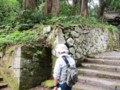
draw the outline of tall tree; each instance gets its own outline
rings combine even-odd
[[[35,9],[36,7],[36,1],[34,0],[23,0],[22,6],[23,4],[23,9]]]
[[[51,13],[52,7],[52,0],[45,0],[45,15],[47,16]]]
[[[52,0],[52,15],[57,16],[59,13],[59,0]]]
[[[73,0],[73,5],[76,5],[77,4],[77,0]]]
[[[55,16],[59,14],[59,0],[45,0],[45,15],[49,16],[49,14],[53,14],[51,15]]]
[[[106,6],[106,1],[104,0],[99,0],[99,7],[98,14],[98,18],[101,20],[103,20],[104,10]]]
[[[81,16],[86,16],[84,17],[88,16],[88,0],[81,0],[81,5],[80,12]]]

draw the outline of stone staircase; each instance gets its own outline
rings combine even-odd
[[[79,80],[78,82],[73,88],[73,90],[120,90],[120,52],[108,52],[106,53],[101,54],[93,56],[92,56],[86,59],[85,62],[82,63],[82,67],[81,67],[77,70],[79,70],[79,78],[78,76]]]

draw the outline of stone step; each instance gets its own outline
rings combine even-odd
[[[85,62],[93,63],[100,64],[110,65],[114,65],[119,66],[120,64],[120,60],[115,60],[103,59],[96,59],[92,58],[89,58],[85,59]]]
[[[107,90],[100,87],[93,86],[81,83],[77,83],[73,86],[72,90]]]
[[[82,63],[83,68],[87,68],[92,69],[105,71],[116,72],[120,72],[120,66],[116,66],[106,65],[97,64],[91,63]]]
[[[93,77],[106,78],[116,79],[120,80],[120,73],[113,72],[103,71],[97,70],[85,69],[86,68],[82,69],[84,68],[79,68],[78,71],[79,71],[79,75],[84,75]]]
[[[120,52],[112,51],[108,52],[100,53],[97,55],[89,55],[89,57],[96,58],[108,59],[111,60],[109,59],[114,60],[120,60]]]
[[[103,59],[116,60],[120,60],[120,55],[114,56],[109,56],[111,55],[107,56],[104,56],[100,55],[102,56],[97,55],[95,56],[93,55],[92,57],[92,55],[88,57],[98,59]]]
[[[6,83],[2,82],[0,82],[0,90],[4,88],[7,88],[8,86]]]
[[[79,76],[78,78],[80,83],[81,85],[81,83],[85,85],[89,85],[100,88],[102,87],[104,90],[120,90],[120,80],[116,80],[103,78],[99,78],[84,76]],[[93,90],[99,90],[97,89],[90,89]],[[100,90],[102,90],[101,88]],[[79,83],[78,84],[79,86]],[[89,89],[88,88],[88,90],[89,90]]]

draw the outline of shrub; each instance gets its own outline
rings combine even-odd
[[[18,10],[19,12],[19,5],[18,1],[14,0],[0,0],[0,25],[5,24],[11,24],[11,23],[14,19],[17,13]]]

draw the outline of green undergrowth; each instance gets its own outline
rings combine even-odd
[[[45,37],[41,35],[41,32],[45,26],[45,25],[36,24],[32,29],[20,31],[16,29],[18,28],[13,29],[13,31],[8,30],[4,29],[6,30],[0,30],[0,47],[4,45],[18,45],[19,44],[28,45],[39,44],[37,43],[40,38],[44,38]]]
[[[101,28],[103,30],[112,32],[117,31],[117,28],[114,26],[106,24],[108,23],[103,23],[101,22],[97,19],[93,17],[90,17],[86,18],[79,15],[75,16],[64,16],[54,17],[50,19],[48,19],[43,23],[45,24],[40,25],[42,24],[36,24],[31,28],[28,30],[19,31],[17,28],[19,27],[16,26],[13,31],[9,31],[12,29],[4,30],[0,30],[0,50],[2,46],[7,45],[25,44],[26,46],[26,44],[29,45],[29,44],[32,45],[39,44],[42,43],[37,41],[40,39],[41,36],[42,38],[46,35],[41,35],[41,32],[46,25],[57,26],[63,27],[64,28],[68,28],[78,26],[85,28],[83,27],[92,28]]]
[[[37,44],[35,45],[40,44],[38,41],[40,37],[40,36],[39,32],[28,30],[29,31],[25,31],[19,32],[21,31],[16,31],[6,34],[8,33],[1,33],[0,36],[0,47],[1,51],[2,49],[5,45],[20,45],[18,44],[27,45],[33,45]]]
[[[106,29],[110,31],[115,31],[118,29],[116,27],[108,24],[104,22],[104,23],[93,17],[86,17],[88,18],[84,17],[83,17],[79,15],[75,16],[64,16],[54,17],[48,20],[47,23],[52,25],[56,25],[66,27],[68,28],[74,26],[79,26],[83,27],[86,26],[90,28],[102,28],[103,30],[107,30]]]
[[[10,33],[6,35],[7,34],[2,33],[0,36],[0,44],[2,45],[3,44],[7,44],[5,43],[10,44],[25,44],[32,43],[36,38],[37,40],[38,34],[33,31],[27,31],[19,32],[21,31],[16,31],[11,33]]]
[[[42,83],[41,85],[48,88],[52,88],[54,85],[54,81],[52,80],[47,80],[43,82]]]

